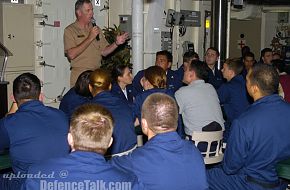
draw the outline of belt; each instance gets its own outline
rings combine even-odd
[[[269,189],[275,188],[280,186],[280,181],[278,181],[274,183],[269,183],[263,182],[254,178],[250,176],[246,176],[246,181],[252,183],[256,184],[264,188]]]

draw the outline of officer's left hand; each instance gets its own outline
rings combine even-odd
[[[116,37],[116,41],[117,45],[120,45],[126,42],[126,40],[130,39],[129,38],[129,34],[130,33],[126,32],[121,35],[119,35]]]

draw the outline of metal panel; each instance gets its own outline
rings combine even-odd
[[[130,39],[132,36],[132,16],[130,15],[119,15],[119,20],[120,18],[119,22],[121,31],[124,31],[129,33]]]
[[[180,22],[179,25],[182,25],[192,27],[200,27],[201,25],[201,16],[200,11],[183,10],[181,10],[180,13],[181,15],[179,21]]]
[[[30,70],[34,69],[34,38],[33,9],[33,5],[18,4],[4,3],[6,4],[1,4],[0,13],[3,19],[0,24],[1,38],[1,42],[12,52],[13,56],[9,57],[7,67],[7,72],[12,71],[26,70]]]

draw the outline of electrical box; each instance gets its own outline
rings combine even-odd
[[[183,54],[186,52],[194,52],[194,44],[192,42],[188,41],[184,41],[183,46],[182,44],[183,48]]]
[[[201,15],[200,11],[183,10],[181,10],[180,13],[180,18],[179,22],[181,26],[182,25],[190,27],[200,27],[201,25]]]
[[[172,52],[172,44],[171,33],[169,32],[162,31],[161,34],[161,48],[162,50],[166,50],[170,52]]]
[[[243,0],[232,0],[233,7],[237,9],[243,9]]]
[[[166,21],[166,25],[167,27],[171,27],[177,25],[179,25],[179,13],[172,9],[168,9],[167,14]]]
[[[130,15],[119,15],[119,22],[121,31],[128,32],[131,39],[132,35],[132,16]]]
[[[33,5],[23,4],[18,4],[4,3],[0,5],[0,14],[2,19],[0,21],[0,40],[2,44],[10,50],[13,55],[8,58],[7,71],[34,70],[34,64],[35,60],[34,51],[35,48],[34,43],[34,15]]]
[[[201,25],[201,15],[200,11],[182,10],[180,12],[176,12],[176,11],[172,9],[168,9],[167,14],[166,21],[166,25],[167,27],[178,26],[196,27],[200,27]]]

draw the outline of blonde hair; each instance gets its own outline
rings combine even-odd
[[[152,66],[148,68],[144,71],[144,77],[152,84],[154,88],[166,88],[166,81],[167,83],[166,73],[161,67],[157,66]]]
[[[173,98],[163,93],[153,93],[147,97],[142,106],[142,119],[146,120],[148,124],[148,127],[156,134],[173,131],[176,131],[178,123],[178,110],[176,102]]]
[[[105,154],[109,145],[113,130],[113,117],[109,110],[100,105],[96,104],[86,104],[77,108],[73,114],[70,123],[70,132],[73,138],[73,145],[75,150],[80,150],[85,151],[96,152],[101,154]]]
[[[91,87],[91,92],[93,96],[94,96],[102,91],[110,90],[111,82],[112,81],[111,77],[110,72],[104,69],[97,69],[91,73],[89,78],[90,80],[89,84]]]

